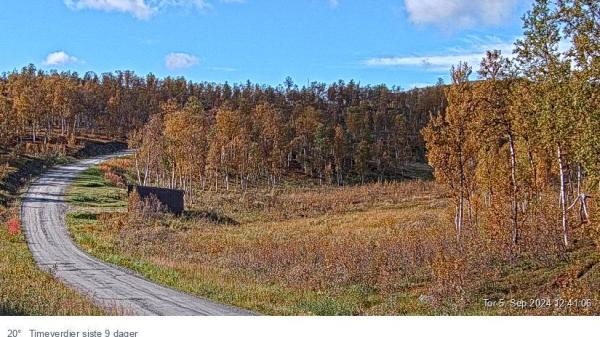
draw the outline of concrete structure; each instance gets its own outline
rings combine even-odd
[[[154,187],[142,186],[138,186],[128,185],[128,194],[135,190],[139,195],[141,200],[149,197],[154,194],[158,200],[166,207],[169,212],[179,215],[183,213],[184,209],[184,191],[182,190],[171,189]]]

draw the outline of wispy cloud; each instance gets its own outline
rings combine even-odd
[[[169,53],[165,58],[165,66],[170,70],[175,70],[186,69],[192,67],[196,65],[200,62],[199,58],[193,55],[185,53]]]
[[[327,0],[328,3],[331,8],[337,8],[339,5],[339,0]]]
[[[458,64],[460,62],[466,62],[473,66],[477,67],[484,56],[487,50],[500,50],[505,57],[512,53],[513,45],[513,41],[505,41],[493,36],[484,37],[470,36],[461,39],[460,45],[447,48],[438,54],[420,55],[412,55],[375,57],[367,59],[363,63],[368,66],[373,67],[398,67],[417,68],[429,71],[438,72],[444,72],[449,70],[451,66]]]
[[[70,55],[63,51],[58,51],[50,53],[47,57],[46,57],[42,63],[46,66],[60,66],[77,62],[78,58],[75,57]]]
[[[470,64],[478,63],[478,62],[483,54],[475,54],[451,55],[423,56],[411,56],[405,57],[401,56],[395,57],[385,57],[368,59],[365,64],[369,66],[414,66],[426,68],[433,71],[439,71],[448,69],[452,66],[460,62],[467,62]]]
[[[117,12],[128,13],[141,20],[146,20],[162,10],[169,7],[188,7],[195,8],[199,10],[205,10],[212,7],[206,0],[63,0],[66,6],[73,10],[98,10],[108,12]],[[241,0],[221,0],[231,2],[235,1],[239,2]]]
[[[517,0],[404,0],[404,5],[411,22],[418,25],[433,25],[448,29],[459,29],[482,25],[498,25],[505,21],[512,13],[518,2]]]
[[[210,3],[205,0],[148,0],[152,7],[159,9],[159,10],[163,8],[170,7],[192,7],[201,10],[210,9],[211,7]]]
[[[86,9],[99,10],[109,12],[118,12],[129,13],[140,19],[149,19],[157,9],[151,7],[143,0],[64,0],[65,5],[72,10],[81,10]]]

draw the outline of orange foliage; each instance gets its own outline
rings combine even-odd
[[[19,219],[15,218],[11,218],[7,223],[8,233],[11,235],[19,235],[21,231],[20,227],[20,223]]]
[[[123,177],[124,168],[129,167],[129,161],[121,159],[114,159],[107,162],[102,163],[99,168],[103,173],[104,177],[112,186],[121,187],[126,187],[126,183]]]

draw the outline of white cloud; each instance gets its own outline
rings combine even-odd
[[[63,51],[56,51],[58,52],[53,52],[48,55],[43,62],[44,65],[49,66],[59,66],[77,62],[78,58],[75,57],[68,54]]]
[[[512,55],[513,41],[505,41],[493,36],[482,37],[472,36],[468,36],[460,40],[460,45],[445,49],[441,53],[419,56],[402,56],[376,57],[365,60],[363,64],[373,67],[396,67],[419,68],[429,71],[438,72],[447,72],[453,65],[457,65],[460,62],[467,62],[476,69],[485,55],[486,50],[500,50],[504,56]]]
[[[471,27],[478,25],[498,25],[508,18],[511,14],[518,0],[404,0],[404,4],[409,16],[411,22],[418,25],[434,25],[452,29],[457,29]]]
[[[165,66],[170,70],[186,69],[199,64],[199,59],[195,56],[190,54],[184,53],[169,53],[165,58]]]
[[[422,56],[392,57],[370,58],[365,63],[369,66],[414,66],[426,68],[434,71],[447,70],[453,65],[457,64],[460,62],[467,62],[472,65],[478,63],[483,54],[478,53],[474,54],[452,55]]]
[[[63,0],[66,6],[73,10],[81,10],[85,9],[98,10],[109,12],[117,12],[128,13],[139,19],[145,20],[148,19],[158,12],[168,7],[192,7],[201,10],[210,9],[210,4],[205,0]],[[228,0],[232,2],[237,0]]]
[[[339,5],[339,0],[328,0],[328,3],[331,8],[337,8]]]
[[[64,2],[70,9],[77,10],[87,9],[100,10],[108,12],[114,12],[112,11],[129,13],[140,19],[147,19],[151,17],[157,9],[150,6],[143,0],[64,0]]]
[[[168,7],[194,7],[200,10],[203,10],[211,8],[211,5],[205,0],[148,0],[154,8],[160,9]]]

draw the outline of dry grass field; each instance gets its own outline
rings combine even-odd
[[[195,294],[267,314],[284,315],[391,315],[446,314],[564,314],[597,312],[599,307],[530,308],[485,306],[484,299],[516,299],[574,297],[599,299],[595,291],[600,285],[599,254],[592,244],[584,244],[570,252],[564,261],[531,259],[508,264],[499,258],[498,249],[487,244],[490,238],[478,237],[457,256],[453,242],[454,232],[448,214],[449,201],[435,183],[417,181],[347,187],[283,187],[278,191],[252,191],[245,194],[204,192],[190,210],[180,218],[158,214],[120,211],[97,204],[100,199],[111,206],[125,199],[106,176],[128,163],[122,160],[88,170],[74,185],[68,197],[72,202],[72,211],[67,218],[73,238],[88,252],[110,262],[133,269],[151,280]],[[83,194],[88,201],[78,201]],[[478,235],[474,229],[469,235]]]
[[[433,258],[439,248],[436,242],[421,241],[416,233],[436,231],[446,204],[430,183],[415,182],[356,187],[299,189],[295,193],[266,194],[261,197],[247,196],[233,200],[233,195],[210,195],[206,200],[222,206],[218,208],[204,205],[180,218],[161,217],[136,221],[124,214],[106,212],[100,208],[92,209],[95,201],[73,203],[75,209],[68,217],[72,233],[78,243],[91,253],[112,262],[129,267],[156,281],[200,295],[268,314],[318,314],[322,315],[345,314],[401,314],[426,312],[416,299],[423,293],[419,290],[430,277],[431,271],[424,262]],[[80,194],[94,195],[93,189],[84,187],[108,182],[100,177],[92,181],[93,168],[75,183],[68,198],[73,201]],[[105,187],[95,188],[98,192],[106,195]]]

